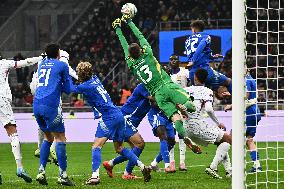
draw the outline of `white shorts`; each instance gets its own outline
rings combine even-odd
[[[204,120],[191,119],[185,121],[185,128],[187,137],[188,137],[194,142],[200,145],[207,146],[209,145],[207,144],[213,144],[216,142],[220,142],[225,132],[218,127],[216,126],[208,125],[208,123]]]
[[[11,124],[16,124],[16,123],[12,109],[11,105],[11,101],[7,98],[3,97],[0,97],[0,123],[4,126],[5,126],[10,123]]]

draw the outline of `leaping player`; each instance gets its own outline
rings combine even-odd
[[[16,175],[24,180],[29,183],[32,182],[32,179],[23,168],[22,157],[20,143],[17,131],[15,118],[14,117],[11,105],[12,100],[12,96],[8,81],[9,70],[13,68],[18,68],[32,65],[42,60],[42,57],[36,57],[32,58],[28,58],[24,60],[17,61],[4,59],[0,60],[0,89],[1,87],[0,94],[0,121],[1,123],[4,127],[11,142],[12,152],[14,156],[16,162],[17,168]],[[1,180],[0,178],[1,182],[2,184],[2,178]]]
[[[215,91],[217,90],[219,86],[223,86],[227,87],[229,92],[231,93],[232,91],[232,84],[231,79],[220,73],[212,69],[209,64],[211,62],[216,58],[218,58],[222,55],[212,55],[212,51],[210,47],[211,42],[211,38],[208,34],[204,32],[205,23],[204,22],[200,20],[196,20],[191,23],[191,25],[192,35],[186,40],[185,44],[186,54],[188,57],[189,61],[188,66],[192,66],[191,70],[190,71],[190,79],[193,85],[194,83],[194,75],[195,71],[199,68],[201,68],[205,69],[208,73],[208,77],[206,81],[205,85]]]
[[[223,178],[217,172],[218,165],[221,163],[223,164],[226,172],[226,176],[229,177],[231,176],[231,165],[229,156],[228,152],[230,148],[231,144],[231,135],[230,135],[221,130],[225,128],[224,124],[220,123],[214,112],[212,105],[213,105],[213,91],[210,89],[204,86],[207,78],[208,72],[204,69],[198,69],[195,71],[194,80],[195,86],[191,86],[185,89],[190,95],[194,97],[194,101],[197,111],[189,114],[188,118],[185,122],[186,136],[196,143],[205,146],[209,144],[216,144],[218,145],[215,156],[212,162],[208,168],[206,168],[205,172],[215,178],[219,179]],[[205,112],[206,112],[216,125],[209,125],[203,116]]]

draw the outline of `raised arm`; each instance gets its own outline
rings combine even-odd
[[[119,19],[117,19],[112,23],[112,27],[115,29],[115,33],[116,33],[123,48],[124,53],[125,57],[125,59],[127,59],[129,55],[128,50],[128,43],[122,32],[121,27],[121,19],[117,18]]]
[[[140,31],[132,21],[133,20],[128,20],[127,23],[133,32],[134,34],[138,39],[141,46],[142,47],[146,45],[147,46],[150,48],[151,48],[150,44],[148,42]]]
[[[12,66],[10,67],[18,68],[28,66],[30,66],[39,62],[43,59],[40,55],[39,57],[28,58],[24,60],[16,61],[12,61],[14,62],[14,66],[13,64],[9,64]]]

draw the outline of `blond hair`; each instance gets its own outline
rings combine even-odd
[[[81,83],[87,81],[91,79],[94,73],[93,71],[93,67],[91,63],[89,62],[79,62],[79,63],[76,68],[76,69],[78,76],[79,83],[80,81]]]

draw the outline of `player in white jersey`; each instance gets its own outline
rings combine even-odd
[[[173,54],[174,55],[171,55],[169,63],[169,75],[170,75],[173,82],[179,85],[183,88],[187,87],[189,82],[188,83],[189,75],[189,70],[185,68],[181,67],[180,68],[180,64],[179,57],[178,56]],[[180,162],[179,169],[181,171],[186,171],[187,169],[185,163],[186,145],[182,136],[178,135],[179,139]],[[174,153],[174,149],[173,147],[170,151],[170,162],[171,170],[175,170],[175,162]],[[188,145],[189,148],[193,150],[194,153],[196,153],[200,154],[201,153],[201,149],[196,145],[195,144],[191,145]]]
[[[229,178],[231,175],[231,165],[229,156],[228,152],[230,148],[231,144],[231,135],[227,134],[224,130],[225,128],[224,124],[220,123],[214,112],[213,107],[213,91],[210,89],[204,86],[206,80],[208,75],[207,71],[203,69],[199,69],[195,72],[194,79],[195,86],[191,86],[184,89],[194,98],[194,102],[197,112],[189,113],[188,119],[185,120],[186,136],[196,143],[205,146],[209,144],[214,144],[218,145],[215,156],[212,162],[208,168],[204,171],[215,178],[221,178],[217,172],[217,168],[220,163],[223,163],[226,171],[226,174]],[[208,124],[204,116],[206,112],[216,125],[212,125]]]
[[[58,60],[65,62],[69,67],[69,75],[75,79],[78,80],[78,77],[76,71],[72,69],[69,65],[69,55],[66,51],[62,50],[60,50],[60,59]],[[40,151],[41,145],[44,139],[44,135],[43,131],[39,128],[38,129],[38,149],[36,149],[34,155],[39,158],[40,156]],[[38,81],[38,74],[37,70],[33,75],[32,81],[30,84],[31,93],[34,94],[37,87]],[[53,142],[51,147],[50,150],[50,156],[49,161],[50,161],[55,164],[58,165],[58,163],[55,150],[55,142]]]
[[[16,175],[19,177],[24,179],[28,183],[32,182],[32,178],[27,174],[23,168],[21,151],[19,138],[17,133],[16,124],[11,105],[12,100],[12,96],[9,84],[8,85],[8,80],[9,70],[13,68],[18,68],[28,66],[35,64],[42,59],[41,55],[40,57],[26,58],[28,59],[18,61],[10,60],[0,60],[0,89],[1,87],[0,94],[0,122],[4,127],[10,139],[12,148],[12,152],[14,156],[16,161],[17,169]]]

